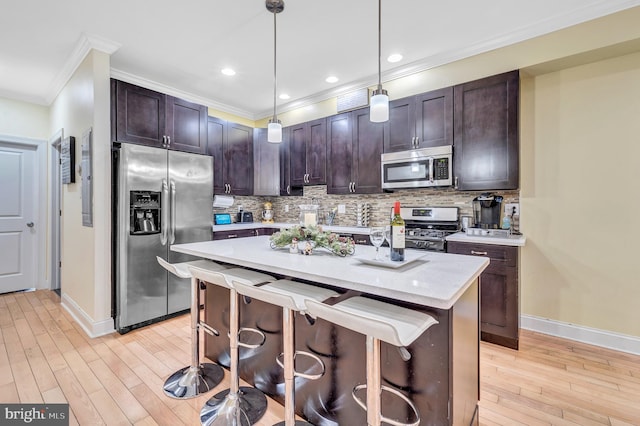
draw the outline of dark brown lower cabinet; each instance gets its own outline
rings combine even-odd
[[[519,327],[520,323],[518,265],[518,247],[474,243],[454,242],[447,242],[447,253],[481,256],[490,257],[490,264],[480,277],[480,314],[481,340],[518,350],[519,341]]]

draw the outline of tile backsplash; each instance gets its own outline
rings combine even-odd
[[[273,203],[274,217],[275,222],[296,223],[299,218],[299,205],[317,203],[323,213],[322,217],[333,208],[341,205],[345,205],[345,214],[337,213],[333,224],[341,226],[356,226],[357,219],[356,214],[357,205],[366,203],[370,205],[370,226],[388,224],[391,209],[395,201],[400,201],[402,206],[441,206],[458,207],[461,215],[472,215],[472,200],[481,193],[487,191],[458,191],[452,188],[435,189],[431,188],[398,190],[392,193],[337,195],[327,194],[326,185],[304,186],[304,195],[297,197],[235,196],[234,205],[227,209],[214,209],[214,212],[230,212],[233,218],[241,205],[245,211],[252,211],[256,222],[260,221],[264,202],[269,201]],[[504,203],[519,203],[519,191],[514,189],[509,191],[490,191],[504,197]],[[285,212],[287,205],[289,210]]]

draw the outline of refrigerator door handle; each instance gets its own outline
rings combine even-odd
[[[176,186],[175,181],[171,180],[170,186],[171,188],[171,200],[170,204],[171,206],[171,222],[170,231],[169,244],[173,244],[175,241],[176,214]]]
[[[175,235],[176,213],[176,188],[175,181],[171,180],[170,183],[170,215],[169,238],[169,244],[173,244],[175,241]]]
[[[169,194],[168,185],[166,179],[162,179],[162,203],[161,232],[160,240],[161,238],[161,245],[165,246],[167,243],[168,234],[167,236],[169,213],[168,209],[169,199]]]

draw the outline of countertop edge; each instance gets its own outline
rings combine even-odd
[[[446,241],[487,244],[494,245],[514,246],[521,247],[526,245],[526,237],[523,235],[513,235],[508,238],[475,236],[471,236],[461,232],[446,236]]]

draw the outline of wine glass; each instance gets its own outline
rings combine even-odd
[[[372,227],[369,234],[371,243],[376,247],[376,253],[375,260],[379,260],[379,247],[383,244],[385,237],[385,232],[383,227]]]
[[[390,242],[391,234],[391,227],[390,225],[386,225],[384,229],[384,236],[386,241],[389,246],[389,249],[391,249],[391,240]]]

